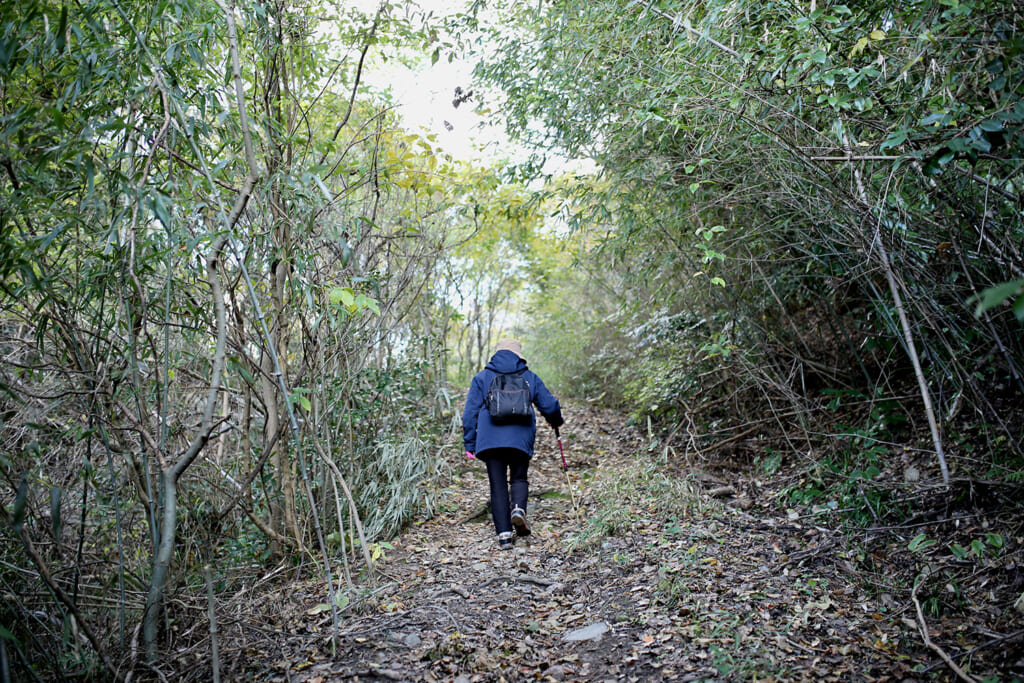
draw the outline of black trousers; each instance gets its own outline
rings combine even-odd
[[[528,470],[531,459],[522,451],[511,448],[496,448],[479,453],[478,457],[486,463],[490,486],[490,505],[496,533],[511,532],[513,529],[510,516],[513,507],[520,507],[525,511],[527,507],[528,489]]]

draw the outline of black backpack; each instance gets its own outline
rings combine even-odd
[[[486,397],[486,405],[493,423],[498,425],[519,424],[532,424],[533,412],[531,404],[531,390],[528,382],[521,372],[512,374],[496,374],[489,387]]]

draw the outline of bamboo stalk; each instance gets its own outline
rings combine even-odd
[[[208,613],[210,626],[209,630],[211,641],[211,651],[213,683],[220,683],[219,647],[218,644],[218,629],[215,611],[215,602],[211,570],[209,563],[203,566],[203,574],[207,592]]]
[[[877,248],[879,259],[883,268],[901,326],[905,348],[914,369],[942,476],[944,485],[949,486],[949,472],[930,394],[914,341],[912,329],[909,322],[887,251],[881,236],[881,217],[877,215],[874,235],[868,250],[869,254]],[[860,201],[871,211],[862,177],[859,168],[850,163]],[[849,141],[844,135],[843,141],[848,153],[852,156],[852,148]]]

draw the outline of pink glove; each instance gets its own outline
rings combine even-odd
[[[475,455],[471,452],[467,450],[466,453],[467,458],[473,460],[475,459]]]

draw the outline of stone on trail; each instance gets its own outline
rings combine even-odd
[[[604,634],[610,630],[610,626],[604,622],[599,622],[567,632],[562,638],[563,640],[573,642],[600,639]]]

